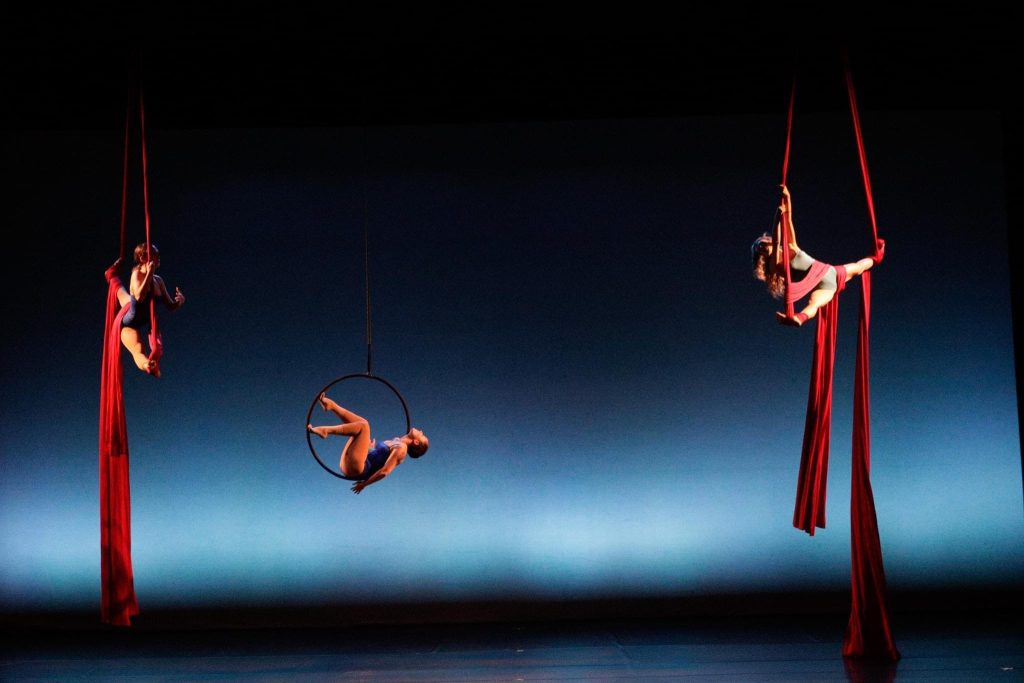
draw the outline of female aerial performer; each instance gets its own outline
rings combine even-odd
[[[842,285],[871,268],[884,257],[885,240],[878,240],[876,256],[863,258],[856,262],[838,266],[834,266],[815,260],[798,247],[793,224],[791,198],[788,190],[784,184],[782,190],[783,195],[779,210],[781,217],[772,236],[766,233],[756,239],[751,248],[753,273],[756,278],[766,282],[769,292],[776,298],[783,298],[787,295],[782,249],[776,249],[774,245],[781,244],[784,229],[789,233],[790,263],[791,274],[803,273],[799,280],[794,276],[792,284],[795,293],[799,294],[794,300],[801,298],[806,292],[810,293],[809,301],[802,311],[790,317],[781,312],[775,312],[780,324],[800,326],[816,315],[819,309],[830,302]]]
[[[341,419],[342,424],[325,426],[307,425],[307,430],[325,439],[332,434],[348,437],[340,455],[339,468],[344,477],[357,479],[350,489],[357,495],[366,487],[383,479],[402,463],[407,454],[416,459],[425,454],[429,446],[429,440],[420,429],[413,428],[403,436],[387,440],[379,445],[371,437],[369,424],[367,420],[343,408],[322,393],[319,400],[324,410],[333,413]]]
[[[141,331],[151,326],[149,301],[153,297],[163,302],[168,310],[175,311],[184,304],[185,298],[180,288],[176,288],[174,298],[170,296],[163,280],[155,273],[160,264],[159,252],[156,245],[151,245],[149,250],[144,242],[136,247],[133,254],[136,265],[132,269],[129,292],[121,285],[118,289],[118,302],[121,307],[130,307],[123,317],[120,335],[122,343],[132,355],[139,370],[159,376],[157,359],[152,348],[148,355],[144,352]],[[108,282],[116,276],[116,270],[121,262],[120,257],[105,273]]]

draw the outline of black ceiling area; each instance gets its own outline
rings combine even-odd
[[[6,17],[0,70],[6,101],[0,123],[6,130],[115,128],[122,125],[127,88],[142,75],[151,125],[160,128],[350,125],[677,116],[777,112],[783,106],[794,74],[802,84],[800,105],[807,109],[842,109],[841,66],[844,53],[853,69],[863,109],[1010,109],[1016,97],[1018,75],[1011,18],[1000,10],[937,4],[884,9],[841,4],[721,5],[695,12],[682,6],[662,17],[623,7],[620,17],[550,9],[529,16],[510,6],[472,15],[449,8],[419,9],[416,16],[379,9],[361,11],[344,4],[316,10],[235,3],[188,10],[169,4],[160,8],[115,10],[90,7],[26,11]]]

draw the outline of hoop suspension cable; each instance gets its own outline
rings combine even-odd
[[[373,374],[372,355],[372,319],[369,261],[368,220],[368,193],[367,189],[368,181],[366,170],[366,132],[363,128],[363,188],[363,217],[364,239],[364,277],[366,312],[367,371],[368,376]]]

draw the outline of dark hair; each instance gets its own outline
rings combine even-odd
[[[133,254],[136,265],[140,265],[146,262],[151,251],[153,257],[159,258],[159,250],[155,244],[150,244],[148,249],[146,243],[142,243],[135,247]]]
[[[414,458],[418,458],[425,454],[429,447],[429,442],[422,442],[418,443],[410,443],[408,446],[407,451],[410,456]]]
[[[770,293],[774,298],[781,299],[785,296],[786,287],[784,274],[776,272],[768,267],[768,252],[767,247],[773,244],[772,237],[765,232],[755,240],[751,247],[752,268],[754,277],[765,282]]]

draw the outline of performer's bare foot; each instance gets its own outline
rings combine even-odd
[[[135,363],[139,369],[150,375],[155,364],[149,357],[140,351],[132,354]]]
[[[328,435],[325,427],[315,427],[310,424],[307,424],[307,431],[315,434],[321,438],[326,439]]]
[[[322,393],[319,398],[319,400],[324,411],[329,412],[335,412],[339,408],[338,404],[331,399],[327,397],[325,393]]]

